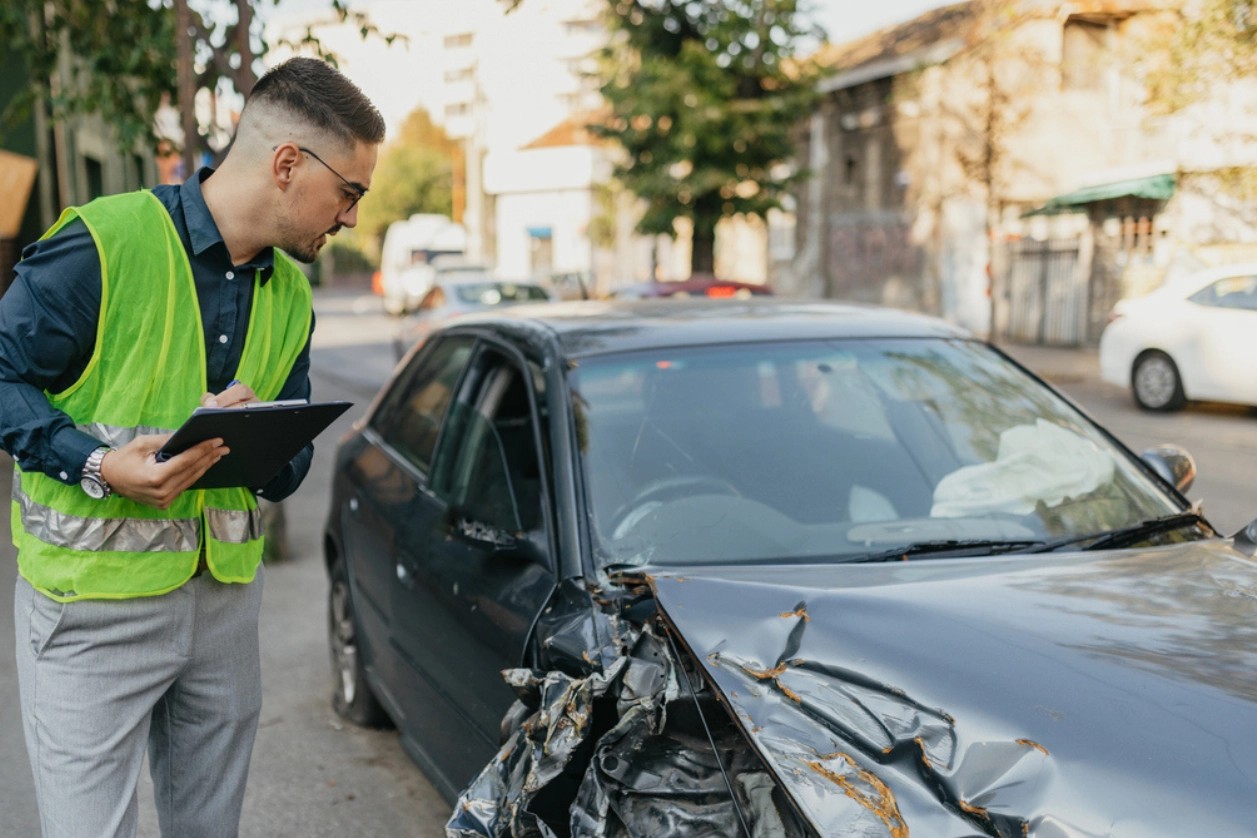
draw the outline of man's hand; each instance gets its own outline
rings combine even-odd
[[[223,408],[240,407],[251,402],[255,402],[259,400],[255,392],[248,385],[238,381],[233,381],[227,388],[217,395],[207,392],[201,397],[200,406],[205,407]]]
[[[184,491],[199,479],[208,469],[229,452],[221,437],[204,441],[163,462],[156,461],[156,453],[171,435],[140,435],[122,447],[107,453],[101,463],[101,474],[116,494],[149,506],[165,510]]]

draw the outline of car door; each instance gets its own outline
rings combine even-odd
[[[398,710],[395,683],[396,662],[395,645],[391,641],[393,616],[391,610],[402,546],[411,540],[417,500],[426,490],[439,428],[453,399],[455,389],[470,360],[475,341],[471,336],[443,339],[424,348],[396,378],[371,416],[362,444],[346,466],[347,478],[352,488],[342,519],[344,553],[363,639],[364,663],[379,683],[380,697],[395,714]]]
[[[503,346],[485,343],[478,349],[442,427],[434,459],[429,491],[418,497],[411,531],[402,549],[392,595],[393,638],[401,660],[403,687],[398,694],[415,739],[407,744],[418,761],[445,781],[447,794],[462,788],[488,761],[499,745],[500,720],[515,698],[501,676],[501,670],[521,666],[534,621],[551,596],[556,581],[546,473],[538,405],[544,386],[539,367]]]
[[[1221,278],[1190,297],[1188,316],[1192,319],[1197,349],[1186,369],[1181,370],[1188,397],[1195,399],[1215,399],[1257,405],[1257,276],[1242,275]]]

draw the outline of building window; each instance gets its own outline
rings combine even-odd
[[[445,36],[443,40],[443,44],[446,49],[466,48],[472,46],[474,37],[473,33],[459,33]]]
[[[103,167],[101,161],[93,157],[84,155],[84,160],[88,198],[92,199],[104,196],[104,186]]]
[[[1063,34],[1062,57],[1062,90],[1097,91],[1102,89],[1105,71],[1109,64],[1109,26],[1105,23],[1100,23],[1080,18],[1072,17],[1066,21]]]
[[[457,83],[469,81],[474,78],[475,71],[475,67],[464,67],[445,71],[443,78],[446,83]]]

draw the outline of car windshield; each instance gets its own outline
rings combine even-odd
[[[544,289],[539,286],[505,282],[486,282],[482,283],[467,283],[450,286],[460,302],[475,305],[491,306],[509,302],[547,301],[548,297]]]
[[[1061,398],[980,342],[936,339],[856,339],[682,348],[580,359],[570,375],[592,540],[601,566],[769,561],[852,560],[954,542],[958,549],[1022,550],[1128,527],[1183,511],[1178,500]],[[1188,532],[1162,540],[1199,537]]]

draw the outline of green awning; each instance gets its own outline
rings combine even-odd
[[[1161,174],[1147,177],[1131,179],[1086,187],[1054,197],[1041,207],[1024,213],[1023,216],[1044,215],[1081,211],[1086,205],[1102,201],[1129,197],[1163,201],[1171,199],[1175,191],[1177,177],[1173,174]]]

